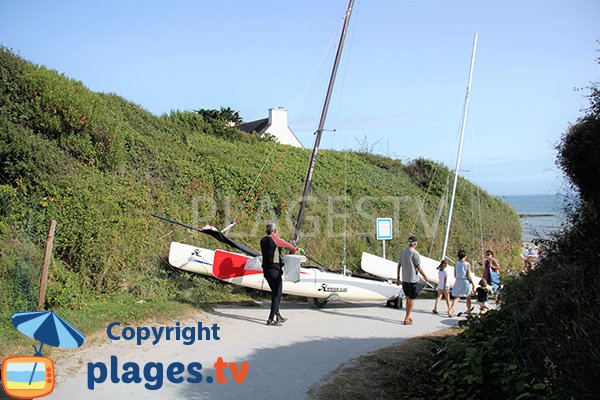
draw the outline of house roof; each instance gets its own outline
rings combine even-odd
[[[268,128],[269,124],[269,119],[267,118],[249,122],[234,126],[237,127],[236,128],[249,133],[255,132],[261,135]]]

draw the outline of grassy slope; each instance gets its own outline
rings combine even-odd
[[[48,220],[56,219],[58,223],[47,300],[47,308],[86,310],[90,304],[104,304],[107,299],[152,299],[158,301],[180,301],[196,304],[234,298],[248,298],[245,291],[198,277],[175,276],[162,265],[170,241],[175,240],[213,247],[212,241],[151,218],[154,211],[188,222],[223,226],[254,198],[247,193],[267,160],[277,160],[283,151],[287,151],[268,187],[235,231],[241,241],[255,246],[262,233],[263,222],[276,218],[283,225],[282,236],[290,237],[290,227],[284,222],[295,214],[310,151],[288,148],[206,121],[194,113],[176,112],[158,117],[117,96],[91,92],[80,83],[51,70],[27,62],[3,49],[0,53],[0,194],[2,209],[0,220],[0,290],[10,298],[0,306],[0,335],[7,331],[7,317],[13,310],[33,308],[37,275]],[[319,199],[308,206],[302,248],[335,268],[340,264],[342,241],[342,220],[340,212],[347,178],[348,214],[348,260],[356,270],[362,251],[378,252],[380,245],[372,236],[375,216],[395,216],[396,237],[404,238],[411,232],[421,237],[422,249],[428,249],[434,240],[434,256],[440,253],[442,228],[431,229],[442,191],[440,177],[447,172],[442,166],[434,177],[434,164],[423,160],[408,167],[395,160],[367,154],[321,151],[312,192]],[[486,243],[509,259],[520,242],[520,224],[514,211],[501,201],[482,192],[482,209]],[[460,247],[473,248],[477,242],[475,187],[462,179],[456,208],[450,255]],[[426,224],[415,216],[433,175],[434,183],[425,206]],[[404,240],[393,240],[388,247],[388,254],[398,254]],[[308,234],[316,228],[309,217],[320,219],[321,232],[313,238]],[[338,234],[326,241],[321,239],[327,230]],[[257,187],[271,170],[267,167]],[[232,216],[223,211],[230,203]],[[400,196],[399,201],[385,196]]]

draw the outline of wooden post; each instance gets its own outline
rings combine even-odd
[[[45,252],[43,261],[41,277],[39,295],[37,309],[39,311],[43,310],[45,299],[47,281],[50,261],[51,259],[56,221],[51,219],[49,229],[45,245]]]

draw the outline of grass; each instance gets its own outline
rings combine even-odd
[[[184,315],[198,309],[190,305],[168,300],[161,300],[139,303],[137,299],[130,295],[124,294],[119,294],[108,298],[92,301],[80,310],[59,308],[53,310],[60,316],[88,336],[101,331],[112,321],[120,321],[125,324],[133,324],[151,318],[161,319],[167,317],[171,318]],[[1,315],[0,336],[7,339],[0,342],[0,354],[7,355],[30,355],[33,350],[32,346],[39,343],[21,334],[13,327],[8,312]],[[55,350],[50,347],[44,347],[44,353],[50,355]]]
[[[160,322],[173,321],[186,316],[192,313],[207,309],[216,302],[226,302],[247,303],[258,297],[257,292],[243,289],[236,289],[234,294],[225,289],[220,296],[214,297],[209,301],[198,299],[193,302],[188,300],[184,301],[165,299],[158,299],[142,300],[128,293],[120,293],[91,300],[77,308],[61,307],[52,310],[85,334],[88,342],[98,335],[102,335],[108,324],[114,321],[118,321],[125,325],[133,325],[143,322]],[[4,311],[0,313],[0,358],[10,355],[33,355],[33,345],[38,343],[32,339],[27,337],[14,328],[10,320],[11,312]],[[56,349],[49,347],[44,347],[44,355],[51,355]]]
[[[310,389],[308,395],[311,400],[361,399],[378,400],[394,399],[399,400],[431,399],[436,397],[436,380],[429,371],[430,366],[435,363],[435,351],[444,345],[446,339],[457,335],[461,330],[454,328],[432,333],[424,336],[408,339],[400,343],[357,358],[345,364],[330,374],[320,383]]]

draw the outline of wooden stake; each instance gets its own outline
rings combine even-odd
[[[52,253],[53,245],[54,235],[56,224],[56,220],[51,220],[49,229],[48,234],[45,245],[45,252],[43,261],[41,278],[39,295],[37,307],[39,311],[43,310],[45,299],[46,289],[49,267],[50,262]]]

